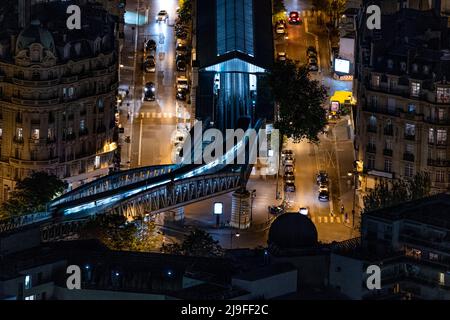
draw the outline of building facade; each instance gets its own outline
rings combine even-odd
[[[368,30],[365,25],[364,15],[360,17],[357,36],[356,53],[355,88],[358,103],[355,146],[358,160],[362,160],[365,168],[364,183],[369,188],[373,187],[376,179],[411,177],[417,172],[428,172],[431,177],[433,192],[447,191],[450,186],[450,145],[448,137],[450,126],[450,82],[450,57],[447,18],[432,10],[401,9],[389,15],[382,16],[382,30]]]
[[[330,285],[352,299],[421,299],[446,300],[450,299],[450,276],[448,272],[450,265],[450,222],[449,218],[450,196],[446,194],[439,194],[431,197],[364,214],[362,220],[360,241],[351,240],[346,242],[340,243],[330,258]],[[381,289],[371,290],[367,287],[367,268],[371,265],[379,266],[381,273]]]
[[[82,6],[82,30],[68,30],[66,26],[66,4],[58,2],[34,4],[30,13],[21,18],[32,20],[26,23],[25,29],[20,27],[21,19],[3,17],[0,39],[0,180],[0,200],[5,201],[17,180],[22,179],[34,170],[46,171],[68,181],[72,188],[83,182],[108,173],[108,168],[113,162],[116,148],[115,131],[115,111],[118,77],[117,24],[103,8],[88,3]]]

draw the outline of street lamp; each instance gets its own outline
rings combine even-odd
[[[234,236],[238,238],[240,237],[240,233],[239,232],[233,233],[233,230],[231,230],[230,235],[230,249],[232,249],[233,237]]]

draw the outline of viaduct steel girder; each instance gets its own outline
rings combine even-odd
[[[97,213],[114,214],[121,214],[127,217],[134,217],[143,216],[148,213],[154,214],[171,210],[198,201],[206,199],[236,190],[241,187],[241,172],[235,172],[233,173],[221,173],[183,179],[175,182],[149,189],[125,199],[113,206],[107,208]],[[56,241],[67,237],[76,235],[82,226],[89,218],[88,217],[79,219],[62,221],[51,223],[44,225],[41,230],[41,239],[43,242]]]
[[[50,202],[49,206],[52,207],[68,202],[116,189],[155,177],[167,174],[179,167],[179,165],[160,165],[158,166],[151,166],[132,169],[116,173],[99,178],[91,182],[77,188],[65,194]]]
[[[234,173],[223,173],[206,175],[184,179],[170,183],[166,185],[147,190],[132,196],[106,209],[106,211],[117,214],[122,214],[128,217],[144,216],[147,213],[157,213],[174,209],[194,202],[199,201],[236,190],[241,187],[241,173],[238,172]]]

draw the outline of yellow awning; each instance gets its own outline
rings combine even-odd
[[[338,101],[340,104],[349,103],[353,104],[354,102],[353,96],[351,91],[335,91],[334,95],[330,98],[330,101]]]

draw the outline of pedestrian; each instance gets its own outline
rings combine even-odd
[[[341,214],[344,214],[344,205],[341,205]]]
[[[127,116],[127,120],[131,119],[130,118],[130,112],[128,112]]]

